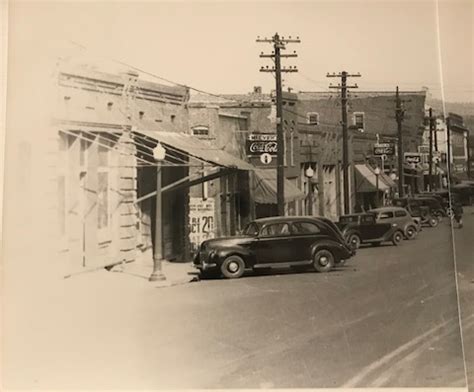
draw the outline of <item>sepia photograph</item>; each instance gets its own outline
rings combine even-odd
[[[45,1],[1,0],[1,176],[0,209],[1,312],[0,377],[1,390],[110,390],[365,390],[474,392],[474,0],[152,1]]]

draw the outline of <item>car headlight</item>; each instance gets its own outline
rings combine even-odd
[[[392,227],[397,227],[398,226],[397,223],[392,223]]]

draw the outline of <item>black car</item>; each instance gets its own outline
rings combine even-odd
[[[247,225],[241,236],[211,239],[203,242],[200,246],[194,258],[194,266],[200,270],[203,277],[222,274],[226,278],[240,278],[246,269],[270,268],[279,267],[311,267],[320,272],[330,271],[335,265],[343,262],[355,254],[354,250],[348,246],[341,233],[334,223],[325,218],[307,217],[274,217],[254,220]]]
[[[390,242],[394,245],[398,245],[404,238],[404,233],[401,227],[396,224],[390,223],[376,223],[376,214],[372,213],[359,213],[356,214],[341,216],[337,225],[341,230],[348,244],[352,247],[356,249],[363,243],[369,243],[377,246],[383,242]]]
[[[447,216],[453,216],[453,208],[458,206],[462,204],[461,202],[461,198],[459,194],[455,192],[450,192],[446,189],[437,190],[429,193],[441,200],[441,204],[444,209]]]
[[[420,202],[420,205],[428,207],[434,216],[436,216],[440,221],[445,215],[446,217],[446,212],[442,204],[442,199],[438,196],[431,195],[423,193],[421,194],[414,194],[414,198]]]
[[[412,197],[406,197],[402,198],[394,198],[391,205],[404,208],[410,213],[412,217],[420,218],[421,224],[428,225],[431,227],[435,227],[439,225],[440,218],[435,215],[429,206],[424,200]]]

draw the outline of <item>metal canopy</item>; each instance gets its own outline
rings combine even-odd
[[[255,167],[239,158],[234,156],[227,152],[212,145],[211,144],[192,135],[174,132],[154,131],[147,131],[137,130],[133,132],[139,136],[141,135],[145,136],[163,144],[163,145],[172,147],[180,151],[184,154],[222,167],[232,168],[242,170],[253,170]]]

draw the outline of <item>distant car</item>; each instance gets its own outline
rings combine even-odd
[[[394,198],[392,201],[393,206],[399,207],[405,209],[414,218],[419,218],[421,225],[428,225],[432,227],[438,226],[440,219],[432,212],[430,207],[426,204],[424,200],[411,197],[406,197],[402,198]]]
[[[412,217],[408,211],[404,208],[398,207],[382,207],[367,211],[375,214],[376,222],[385,223],[396,224],[399,229],[403,232],[406,239],[414,239],[421,230],[421,222],[419,219]]]
[[[378,245],[384,242],[390,242],[394,245],[399,245],[403,239],[405,235],[404,231],[394,223],[378,223],[376,220],[376,213],[361,213],[357,214],[347,215],[341,216],[337,225],[341,230],[348,244],[352,247],[356,249],[362,244],[367,243]]]
[[[439,199],[440,199],[442,207],[443,207],[447,216],[451,217],[453,214],[453,208],[457,207],[457,205],[461,205],[461,198],[458,194],[454,192],[450,193],[447,189],[440,189],[442,190],[437,190],[429,193],[431,194]]]
[[[447,216],[446,212],[442,204],[442,199],[438,196],[423,193],[421,194],[415,194],[414,197],[416,200],[420,202],[420,205],[428,207],[434,216],[438,218],[441,221],[444,216]]]
[[[203,242],[200,246],[194,258],[194,266],[200,270],[203,277],[221,275],[227,278],[240,278],[246,269],[270,268],[279,267],[310,267],[319,272],[328,272],[336,265],[348,259],[355,254],[355,250],[348,246],[336,225],[327,219],[312,217],[273,217],[258,219],[249,223],[241,236],[211,239]]]

